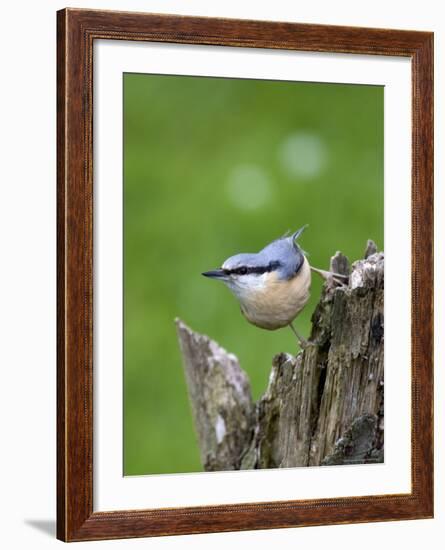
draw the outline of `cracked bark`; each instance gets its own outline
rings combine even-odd
[[[273,360],[268,386],[264,394],[255,404],[252,400],[248,375],[241,369],[237,358],[206,336],[194,332],[180,320],[176,321],[178,335],[203,467],[206,471],[240,469],[269,468],[383,462],[384,410],[383,353],[384,257],[372,241],[368,241],[364,259],[354,262],[350,271],[348,259],[338,252],[331,260],[331,271],[349,275],[348,285],[336,286],[331,282],[325,283],[317,306],[312,317],[311,345],[295,357],[285,353],[278,354]]]

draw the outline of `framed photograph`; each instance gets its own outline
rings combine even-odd
[[[57,13],[58,49],[58,386],[57,538],[75,541],[425,518],[433,518],[433,33],[423,32],[71,9]]]

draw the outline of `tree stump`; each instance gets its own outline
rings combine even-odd
[[[373,241],[368,241],[364,259],[353,262],[350,274],[348,259],[338,252],[331,260],[331,271],[350,276],[346,285],[339,285],[333,280],[325,283],[318,303],[312,317],[310,344],[295,357],[281,352],[273,360],[268,386],[263,396],[255,404],[252,400],[248,376],[241,368],[237,358],[208,337],[194,332],[177,318],[176,324],[203,467],[206,471],[370,463],[383,462],[384,454],[384,308],[384,254],[378,251]]]

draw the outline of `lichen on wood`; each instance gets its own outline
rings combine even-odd
[[[222,348],[208,337],[194,332],[178,319],[177,328],[203,467],[207,471],[218,470],[291,467],[378,462],[383,462],[384,336],[384,254],[378,251],[373,241],[368,241],[364,259],[354,262],[350,269],[348,259],[339,252],[331,259],[331,271],[350,276],[346,285],[332,279],[326,282],[313,315],[310,344],[296,356],[280,353],[274,357],[267,390],[255,404],[252,400],[248,376],[241,368],[236,357]]]

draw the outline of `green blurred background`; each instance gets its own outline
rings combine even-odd
[[[273,356],[280,351],[297,352],[296,340],[290,330],[263,331],[248,324],[241,315],[236,300],[222,283],[202,277],[200,272],[219,267],[225,258],[239,252],[256,252],[272,240],[307,223],[309,227],[299,241],[315,267],[328,268],[330,256],[339,249],[352,260],[362,257],[368,237],[383,248],[383,88],[372,86],[124,74],[124,475],[202,471],[173,320],[178,316],[195,330],[209,335],[238,356],[250,378],[255,399],[265,390]],[[320,293],[321,281],[314,277],[310,302],[295,323],[300,333],[309,336],[310,318]]]

